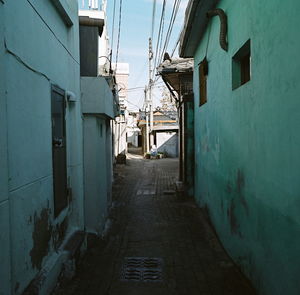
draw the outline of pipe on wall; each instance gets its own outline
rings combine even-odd
[[[210,18],[214,16],[219,16],[220,20],[220,45],[222,49],[226,51],[228,50],[227,33],[227,17],[223,9],[217,8],[218,9],[209,10],[207,13],[207,17]]]

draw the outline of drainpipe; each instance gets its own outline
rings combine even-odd
[[[218,9],[214,9],[207,12],[207,17],[210,18],[214,16],[219,16],[220,20],[220,44],[221,48],[225,51],[228,51],[227,34],[227,17],[223,9],[217,8]]]

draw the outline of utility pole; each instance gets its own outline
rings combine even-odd
[[[145,108],[146,124],[146,151],[148,154],[149,150],[149,127],[148,112],[149,110],[147,96],[147,86],[145,86],[144,95],[145,93]]]
[[[149,102],[150,120],[150,145],[151,147],[154,143],[154,137],[152,133],[153,129],[153,108],[152,89],[153,84],[152,75],[153,71],[152,66],[153,55],[152,46],[152,40],[153,39],[149,38],[149,83],[148,87],[149,91]]]

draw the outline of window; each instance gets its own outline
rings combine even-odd
[[[67,207],[68,201],[67,176],[67,166],[66,143],[66,137],[65,106],[65,91],[53,85],[52,88],[52,96],[51,100],[52,104],[51,110],[52,124],[52,144],[53,166],[53,181],[54,203],[54,212],[56,218],[62,210]]]
[[[250,38],[237,52],[233,57],[232,60],[232,88],[233,90],[243,85],[249,81],[250,81],[251,77],[251,53]]]
[[[199,106],[201,106],[207,102],[207,83],[208,67],[208,63],[206,58],[204,58],[199,64],[198,71],[199,69],[199,83],[200,93]]]

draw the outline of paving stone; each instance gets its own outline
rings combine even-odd
[[[153,295],[185,295],[219,295],[254,295],[255,292],[248,282],[241,274],[224,251],[218,240],[206,219],[204,213],[198,208],[193,200],[179,201],[173,193],[178,174],[178,159],[145,160],[141,157],[128,155],[127,165],[117,165],[115,173],[117,177],[113,187],[113,203],[109,218],[113,221],[111,229],[104,241],[100,239],[88,250],[79,265],[76,277],[71,281],[62,281],[59,288],[54,292],[55,295],[88,294],[122,295],[126,294]],[[143,280],[143,272],[147,269],[142,267],[136,269],[136,280],[121,280],[125,257],[158,257],[164,261],[159,282],[154,282],[150,279]]]

